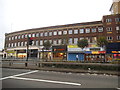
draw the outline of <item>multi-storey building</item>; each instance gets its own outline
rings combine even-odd
[[[98,37],[102,36],[106,37],[106,39],[110,42],[120,42],[120,14],[110,14],[112,15],[107,15],[103,16],[102,20],[101,21],[97,21],[80,23],[71,24],[54,26],[39,28],[30,29],[18,31],[16,32],[6,33],[5,36],[5,47],[4,47],[7,54],[6,56],[9,57],[26,57],[27,53],[26,54],[27,36],[32,37],[34,37],[33,42],[33,43],[29,48],[31,51],[30,56],[32,57],[36,57],[41,58],[42,56],[41,51],[42,53],[43,43],[46,42],[48,39],[52,44],[52,46],[63,45],[65,44],[65,39],[67,39],[68,43],[67,42],[68,47],[70,45],[76,45],[78,40],[84,39],[84,38],[88,40],[89,44],[89,47],[95,47]],[[60,51],[59,53],[60,55],[57,54],[56,53],[56,57],[58,57],[61,55],[67,55],[65,54],[68,52],[64,52],[60,54]],[[112,5],[111,8],[112,11],[114,5]],[[62,50],[64,49],[60,49],[58,50]],[[51,55],[51,51],[49,54]],[[118,1],[118,3],[119,3],[119,0]]]

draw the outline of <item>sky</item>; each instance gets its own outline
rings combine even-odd
[[[45,27],[52,26],[69,24],[78,23],[95,21],[99,21],[102,20],[102,16],[105,15],[109,15],[110,13],[109,9],[110,9],[113,0],[0,0],[0,50],[4,48],[4,43],[5,33],[9,33],[17,31],[19,31],[27,29]]]

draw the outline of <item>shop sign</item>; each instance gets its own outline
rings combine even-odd
[[[97,51],[92,51],[92,54],[99,54],[99,52]]]
[[[86,54],[91,54],[93,52],[89,51],[85,51]]]
[[[120,51],[112,51],[112,53],[120,53]]]
[[[15,51],[13,50],[9,50],[11,51],[7,51],[7,53],[15,53]]]
[[[63,45],[65,46],[60,45],[62,46],[53,46],[52,49],[53,52],[66,52],[67,50],[67,46]]]
[[[78,48],[78,46],[76,45],[68,45],[68,48]]]
[[[107,52],[105,51],[99,51],[99,54],[105,54]]]

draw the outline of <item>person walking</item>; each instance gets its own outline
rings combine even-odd
[[[79,56],[77,54],[76,56],[76,61],[78,61],[79,60]]]

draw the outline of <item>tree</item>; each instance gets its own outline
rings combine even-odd
[[[105,46],[109,43],[108,42],[105,37],[99,37],[97,40],[97,45],[104,48],[105,50]]]
[[[83,48],[88,46],[88,40],[86,39],[81,39],[83,40],[78,40],[77,44],[78,46],[79,47],[83,49]]]
[[[48,41],[50,40],[47,40],[47,41],[43,43],[43,47],[44,46],[42,50],[43,50],[43,59],[46,59],[46,62],[48,58],[46,57],[48,57],[48,53],[45,54],[45,58],[44,55],[44,50],[49,50],[52,44]]]

